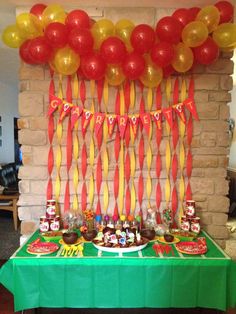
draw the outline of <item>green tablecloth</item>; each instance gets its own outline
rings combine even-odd
[[[179,307],[183,308],[200,307],[214,308],[222,310],[236,306],[236,265],[214,242],[206,233],[208,252],[204,255],[191,256],[178,253],[173,244],[173,251],[169,254],[161,254],[157,256],[152,247],[154,243],[150,243],[141,252],[127,253],[123,255],[100,252],[90,243],[84,243],[84,257],[61,257],[60,252],[45,256],[36,256],[26,253],[27,243],[0,269],[0,282],[13,293],[16,311],[32,308],[43,307],[102,308],[126,308],[147,307],[156,308]],[[38,235],[37,231],[28,242],[32,242]]]

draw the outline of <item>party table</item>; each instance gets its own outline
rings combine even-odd
[[[67,308],[167,308],[176,307],[185,308],[202,307],[223,310],[236,305],[236,264],[224,252],[206,233],[201,234],[206,237],[208,252],[203,255],[188,255],[180,253],[176,250],[175,245],[171,245],[172,249],[167,253],[157,253],[153,248],[155,242],[151,242],[141,251],[129,253],[114,253],[98,251],[90,242],[84,243],[83,253],[73,257],[62,255],[62,247],[55,253],[43,256],[32,255],[27,252],[27,245],[39,237],[38,230],[3,266],[0,271],[0,281],[14,296],[15,311],[40,307]]]

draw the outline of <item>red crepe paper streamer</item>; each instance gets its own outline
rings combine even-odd
[[[190,114],[187,124],[187,143],[189,147],[191,146],[193,134],[193,120],[191,114]]]
[[[127,151],[125,159],[125,177],[127,185],[129,184],[130,176],[130,156],[128,152],[129,151]]]
[[[159,152],[158,151],[156,158],[156,172],[157,178],[160,178],[161,170],[161,156]]]
[[[188,178],[190,178],[192,173],[192,154],[190,150],[189,150],[187,154],[186,167],[186,173]]]
[[[125,199],[125,203],[126,215],[127,217],[130,213],[131,203],[131,195],[130,190],[128,185],[127,185]]]
[[[139,177],[138,184],[138,200],[140,208],[141,210],[143,198],[144,188],[143,176],[141,172]]]
[[[115,107],[115,114],[119,115],[120,111],[120,94],[119,87],[117,87],[116,92]]]
[[[125,144],[127,149],[128,149],[130,141],[130,130],[129,119],[128,121],[125,132]]]
[[[84,180],[85,178],[85,177],[87,169],[87,152],[85,142],[82,147],[82,174]]]
[[[130,81],[128,80],[126,80],[124,86],[124,94],[125,108],[127,113],[129,112],[130,102]]]
[[[161,109],[162,103],[162,97],[161,90],[161,86],[159,85],[156,89],[156,109],[159,110]]]
[[[53,115],[51,115],[49,116],[48,125],[48,137],[50,146],[48,154],[48,176],[49,176],[47,185],[46,194],[47,199],[52,199],[53,189],[52,181],[52,177],[51,177],[54,165],[54,155],[52,145],[54,133],[54,120]],[[50,70],[50,74],[51,78],[49,86],[49,104],[51,103],[52,99],[52,95],[54,95],[55,91],[55,86],[53,76],[54,78],[54,74],[53,70]]]
[[[100,197],[100,193],[102,180],[102,167],[101,154],[99,153],[97,164],[96,173],[96,184],[98,200],[97,204],[96,213],[98,215],[102,214],[101,213]]]
[[[140,139],[139,146],[139,165],[141,170],[143,169],[144,157],[144,139],[142,134]]]
[[[178,160],[177,155],[175,152],[172,159],[172,174],[173,182],[175,183],[177,178],[178,166]]]
[[[116,200],[118,198],[119,188],[119,168],[117,164],[116,166],[114,176],[114,194]]]
[[[115,143],[114,146],[115,144],[114,150],[115,148],[115,159],[117,163],[119,159],[120,145],[120,136],[118,128],[117,130],[115,139]]]
[[[99,111],[101,111],[101,105],[103,92],[104,80],[102,79],[100,80],[98,80],[97,83],[97,94],[99,107]]]
[[[82,211],[85,211],[86,210],[87,200],[87,190],[86,183],[84,182],[82,187],[81,202]]]
[[[80,97],[82,104],[83,108],[84,108],[86,97],[86,86],[83,78],[80,83],[79,94],[80,92]]]

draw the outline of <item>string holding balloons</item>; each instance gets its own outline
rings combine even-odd
[[[232,24],[234,8],[229,1],[219,1],[214,5],[210,5],[203,7],[182,8],[175,10],[171,16],[165,16],[156,23],[155,27],[145,24],[136,25],[128,19],[122,19],[114,23],[110,19],[92,20],[85,11],[78,9],[66,12],[62,6],[58,4],[47,5],[39,3],[32,6],[29,12],[19,14],[16,18],[16,23],[5,28],[2,34],[2,40],[8,47],[19,48],[19,55],[23,62],[30,64],[48,64],[55,71],[64,75],[78,74],[89,80],[99,80],[105,77],[109,85],[118,86],[126,80],[139,80],[144,86],[152,88],[158,86],[163,79],[175,73],[184,73],[192,69],[195,64],[209,65],[217,60],[221,51],[233,51],[236,47],[236,24]]]

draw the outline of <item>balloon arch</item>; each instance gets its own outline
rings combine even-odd
[[[76,73],[81,77],[90,80],[99,80],[105,78],[111,86],[118,86],[126,80],[140,80],[145,87],[157,87],[163,79],[174,73],[184,73],[190,70],[197,64],[209,65],[218,58],[220,50],[231,51],[236,47],[236,25],[232,23],[233,17],[233,5],[226,1],[220,1],[215,4],[201,8],[195,7],[188,9],[182,8],[177,10],[170,16],[166,16],[159,20],[154,28],[146,24],[135,25],[132,21],[125,19],[119,20],[115,25],[111,20],[103,19],[96,21],[90,18],[85,11],[78,9],[67,13],[60,5],[52,4],[47,6],[43,4],[36,4],[31,8],[29,13],[22,13],[16,17],[16,24],[8,26],[3,32],[2,39],[5,44],[12,48],[19,48],[20,59],[29,64],[48,64],[54,71],[64,75],[72,75]]]

